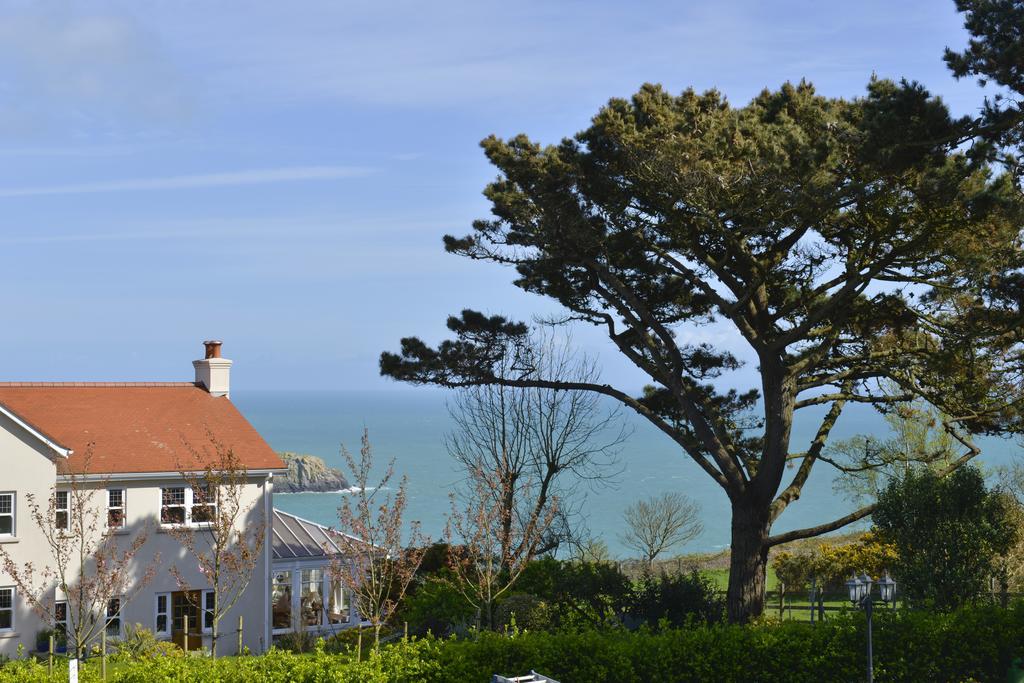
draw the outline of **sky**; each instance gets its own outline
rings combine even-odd
[[[944,46],[961,47],[967,38],[951,0],[639,2],[519,2],[155,1],[92,2],[0,2],[0,280],[6,309],[0,337],[0,380],[189,380],[203,339],[223,339],[225,356],[234,359],[233,390],[398,390],[404,388],[378,376],[377,358],[411,334],[435,343],[444,337],[446,316],[467,307],[524,319],[555,312],[550,303],[514,288],[509,270],[444,254],[441,235],[469,233],[471,220],[489,215],[481,190],[496,174],[477,145],[484,136],[525,134],[547,144],[579,131],[610,97],[627,97],[648,81],[675,91],[716,88],[740,106],[764,88],[807,78],[826,96],[858,97],[871,75],[921,81],[960,114],[977,111],[983,94],[973,82],[952,80],[941,59]],[[592,329],[574,330],[572,342],[603,365],[607,380],[630,388],[642,381]],[[728,348],[740,342],[724,330],[706,330],[704,339]]]

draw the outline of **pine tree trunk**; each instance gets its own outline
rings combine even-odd
[[[767,510],[758,510],[746,504],[734,504],[732,512],[731,558],[727,599],[727,612],[730,623],[745,623],[763,613],[764,609],[769,527]]]

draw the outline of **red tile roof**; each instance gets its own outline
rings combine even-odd
[[[0,404],[49,439],[72,451],[67,464],[75,471],[82,471],[85,453],[91,449],[90,473],[104,474],[121,473],[169,472],[198,465],[189,448],[214,453],[210,436],[232,450],[247,469],[286,469],[285,464],[227,398],[211,396],[206,390],[191,383],[60,382],[56,383],[10,382],[0,384]]]

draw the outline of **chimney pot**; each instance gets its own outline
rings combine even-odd
[[[221,358],[221,351],[222,341],[216,340],[208,340],[203,342],[205,349],[205,359],[216,358]]]
[[[221,357],[221,348],[222,342],[218,340],[203,341],[205,348],[205,359],[192,361],[195,371],[195,383],[203,387],[213,396],[230,397],[230,369],[233,361]]]

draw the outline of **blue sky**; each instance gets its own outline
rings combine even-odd
[[[6,295],[4,333],[0,335],[0,380],[188,380],[203,338],[221,338],[235,363],[235,389],[396,389],[377,375],[377,356],[408,333],[439,340],[446,315],[467,306],[524,318],[553,310],[549,304],[512,288],[508,271],[443,254],[441,234],[467,232],[471,220],[488,213],[480,191],[494,175],[477,146],[481,137],[522,133],[547,143],[578,131],[610,96],[628,96],[647,80],[674,90],[717,87],[739,105],[763,88],[806,77],[828,96],[857,96],[871,74],[921,80],[961,114],[977,110],[982,94],[973,83],[953,81],[940,61],[943,47],[963,45],[965,36],[951,0],[832,2],[472,2],[3,2],[0,7],[0,283]],[[583,351],[600,356],[610,381],[637,387],[640,381],[591,330],[573,336]],[[728,347],[736,341],[712,329],[711,340]]]

